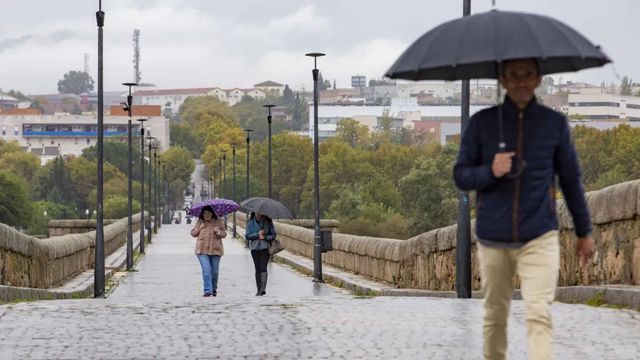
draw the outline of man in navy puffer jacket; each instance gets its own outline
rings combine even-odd
[[[590,237],[591,223],[580,179],[580,170],[568,123],[563,115],[536,102],[533,90],[542,82],[535,60],[514,60],[504,63],[504,74],[500,80],[507,93],[504,104],[481,111],[473,116],[462,138],[459,155],[454,170],[454,179],[459,189],[477,192],[476,230],[482,285],[485,300],[484,337],[484,359],[505,359],[507,344],[507,321],[513,290],[513,278],[516,274],[520,277],[522,295],[525,302],[528,333],[529,359],[549,359],[553,357],[550,306],[554,298],[559,268],[559,245],[555,198],[556,175],[575,226],[577,255],[584,263],[592,256],[594,244]],[[499,149],[500,137],[498,111],[502,111],[503,117],[504,150]]]

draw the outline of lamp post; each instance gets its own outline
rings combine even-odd
[[[145,171],[144,154],[145,130],[144,125],[144,121],[149,120],[145,118],[141,118],[136,120],[140,122],[140,129],[141,159],[141,201],[141,215],[140,222],[141,220],[140,229],[140,253],[143,254],[145,253],[145,219],[144,215],[145,205],[144,179],[145,179],[144,173]]]
[[[168,211],[167,206],[168,206],[166,196],[166,181],[167,183],[166,174],[166,165],[164,162],[162,165],[162,196],[163,220],[165,224],[170,223],[170,217],[166,216]]]
[[[103,122],[104,118],[103,103],[104,96],[103,91],[103,30],[105,18],[105,12],[102,11],[102,1],[99,0],[99,9],[96,13],[96,18],[98,30],[98,63],[97,86],[98,95],[97,112],[97,195],[96,207],[97,207],[96,239],[94,255],[95,262],[94,269],[94,298],[103,297],[105,290],[105,264],[104,241],[103,202],[103,145],[104,131]],[[86,214],[89,218],[89,212],[87,208]]]
[[[456,290],[458,298],[471,298],[471,249],[470,208],[469,193],[465,191],[459,191],[458,217],[457,221],[456,258]],[[461,133],[464,134],[469,122],[470,89],[469,80],[463,80],[461,92]],[[471,8],[471,0],[463,0],[463,16],[469,16]]]
[[[224,189],[226,181],[226,151],[223,151],[222,164],[222,179],[223,177],[222,185],[222,189]],[[225,213],[224,218],[224,224],[226,230],[227,224],[227,217]]]
[[[246,140],[247,147],[246,160],[246,194],[245,199],[249,198],[250,196],[250,164],[250,133],[254,130],[250,129],[246,129],[243,131],[245,131],[247,135]]]
[[[268,114],[267,118],[268,122],[268,197],[272,199],[272,133],[271,128],[272,120],[271,109],[276,106],[272,104],[262,105],[268,109]]]
[[[153,242],[152,241],[152,235],[153,229],[151,223],[151,214],[153,209],[154,218],[155,216],[155,208],[153,207],[152,192],[152,185],[153,177],[152,168],[152,164],[154,161],[152,158],[152,151],[153,145],[152,143],[155,139],[155,137],[147,136],[148,142],[148,156],[149,160],[148,164],[149,184],[148,194],[149,204],[149,220],[148,233],[149,243]]]
[[[233,167],[232,166],[233,172],[233,200],[236,201],[236,148],[237,144],[236,143],[232,143],[231,145],[232,147]],[[234,210],[233,215],[233,223],[232,232],[234,239],[236,236],[236,213]]]
[[[160,216],[158,210],[158,200],[157,202],[158,194],[158,183],[159,159],[157,153],[158,146],[154,144],[153,148],[154,152],[154,170],[153,174],[154,178],[154,190],[153,194],[154,208],[154,224],[153,229],[157,234],[158,229]]]
[[[314,67],[312,73],[314,84],[314,143],[314,192],[315,214],[314,248],[314,281],[318,282],[322,282],[322,246],[320,230],[320,206],[319,183],[319,154],[318,147],[319,143],[318,136],[318,107],[319,89],[318,85],[319,71],[317,68],[317,58],[326,55],[322,53],[309,53],[305,55],[314,58]]]
[[[127,240],[127,270],[131,270],[133,267],[133,245],[132,222],[132,103],[133,101],[131,93],[131,86],[137,86],[137,84],[132,82],[124,83],[122,84],[128,87],[129,94],[127,97],[127,102],[122,102],[121,105],[122,109],[128,113],[128,217]]]
[[[219,184],[219,188],[220,198],[222,198],[224,194],[223,195],[222,172],[222,158],[219,158],[218,168]]]

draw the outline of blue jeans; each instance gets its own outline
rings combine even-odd
[[[197,257],[200,263],[202,270],[204,293],[212,294],[217,292],[217,286],[219,271],[219,267],[221,256],[219,255],[213,255],[197,254]]]

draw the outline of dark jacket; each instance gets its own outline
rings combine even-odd
[[[460,190],[477,191],[477,212],[476,231],[478,238],[495,242],[524,243],[558,227],[555,199],[555,179],[556,175],[575,225],[575,231],[578,236],[587,236],[591,230],[591,223],[580,179],[580,169],[567,120],[562,114],[539,104],[534,100],[521,112],[507,97],[502,107],[493,107],[479,112],[472,117],[462,139],[457,162],[454,168],[454,179]],[[507,152],[515,152],[515,160],[525,159],[526,165],[523,172],[519,178],[494,177],[491,167],[494,156],[498,151],[499,137],[498,108],[503,110],[504,136]]]
[[[265,250],[269,248],[270,244],[276,237],[276,233],[271,219],[264,218],[260,221],[257,220],[255,216],[252,216],[247,224],[245,235],[245,239],[250,241],[250,250],[254,251],[259,250]],[[265,240],[260,240],[258,234],[260,230],[265,230]]]

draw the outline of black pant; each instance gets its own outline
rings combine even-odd
[[[259,274],[263,272],[267,273],[267,267],[269,259],[269,253],[267,249],[262,250],[257,250],[251,251],[251,255],[253,260],[256,274]]]

